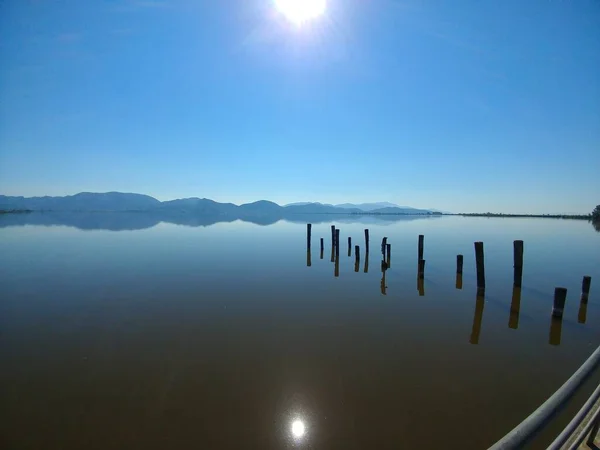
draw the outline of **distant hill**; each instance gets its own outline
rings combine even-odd
[[[189,198],[166,201],[162,202],[152,197],[140,194],[112,192],[104,193],[94,193],[84,192],[72,196],[56,197],[13,197],[0,195],[0,210],[21,210],[67,212],[95,212],[154,211],[169,216],[185,214],[198,215],[207,215],[233,218],[238,217],[261,216],[281,217],[297,214],[359,214],[363,213],[396,214],[427,214],[430,210],[417,209],[408,207],[386,206],[391,204],[386,202],[374,203],[332,205],[317,203],[303,203],[291,204],[284,207],[266,200],[262,200],[237,206],[231,203],[221,203],[205,198]]]
[[[383,208],[375,209],[368,212],[374,214],[430,214],[434,213],[431,210],[419,209],[407,207],[387,207]]]
[[[365,211],[372,211],[378,209],[389,207],[398,207],[400,206],[389,202],[376,202],[374,203],[365,203],[357,204],[347,203],[334,205],[335,207],[349,209],[359,209]]]
[[[209,214],[218,215],[233,213],[238,208],[236,205],[229,203],[219,203],[209,199],[191,198],[185,198],[187,199],[182,199],[160,202],[156,209],[166,212],[179,213]]]
[[[333,206],[335,205],[329,204],[323,204],[316,202],[295,202],[297,203],[292,203],[284,205],[284,207],[295,206],[316,205]]]
[[[338,214],[359,213],[364,211],[357,209],[352,209],[338,208],[330,205],[326,205],[318,203],[308,203],[310,204],[287,206],[283,209],[285,213],[294,214],[305,214],[309,213],[330,214]]]
[[[154,198],[146,195],[129,193],[110,192],[106,193],[95,193],[83,192],[75,195],[62,197],[10,197],[0,195],[0,209],[27,209],[37,211],[43,210],[52,211],[131,211],[148,210],[157,207],[162,203]]]
[[[246,204],[243,204],[238,207],[238,211],[241,213],[267,215],[280,214],[284,208],[279,205],[273,202],[262,200],[255,202]]]

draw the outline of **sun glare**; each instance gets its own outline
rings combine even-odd
[[[295,420],[292,424],[292,433],[296,438],[300,438],[304,435],[305,431],[305,427],[304,423],[300,420]]]
[[[300,25],[310,20],[315,19],[322,15],[325,11],[326,7],[326,0],[274,0],[277,8],[288,20],[298,25]]]

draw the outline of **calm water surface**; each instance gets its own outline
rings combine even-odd
[[[587,222],[543,219],[496,219],[451,217],[383,222],[365,219],[365,223],[340,218],[337,222],[314,223],[310,268],[307,264],[305,223],[282,221],[266,226],[240,221],[193,227],[161,223],[150,228],[131,231],[85,230],[69,226],[13,226],[0,217],[0,447],[8,449],[130,449],[200,448],[433,449],[443,448],[484,449],[500,438],[554,392],[600,343],[600,235]],[[477,300],[473,241],[485,242],[487,288],[485,300]],[[519,298],[512,285],[512,242],[517,238],[525,241],[524,279]],[[541,448],[557,433],[598,381],[598,376],[532,448]],[[555,286],[569,288],[562,326],[551,328],[552,297]],[[417,291],[417,235],[425,234],[426,273],[422,292]],[[339,277],[331,260],[331,224],[341,228]],[[380,242],[385,235],[392,247],[391,264],[382,287]],[[592,275],[592,288],[587,309],[580,309],[581,276]],[[347,237],[362,248],[359,272],[355,272],[354,249],[348,258]],[[456,254],[464,254],[462,289],[456,289]],[[371,244],[368,270],[365,274],[364,228],[370,228]],[[325,237],[324,258],[320,258],[319,237]]]

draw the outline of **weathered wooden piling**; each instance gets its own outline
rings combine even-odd
[[[351,255],[352,244],[351,243],[351,237],[348,237],[348,257],[352,256]]]
[[[424,279],[418,278],[417,283],[417,289],[420,297],[425,295],[424,284]]]
[[[365,255],[364,273],[368,273],[369,265],[369,252],[367,251]]]
[[[365,238],[365,252],[368,253],[369,253],[369,230],[367,229],[364,230]]]
[[[307,267],[310,267],[311,265],[311,251],[309,248],[307,251]]]
[[[522,240],[515,240],[513,244],[514,253],[514,286],[521,287],[522,283],[523,265],[523,257],[524,249]]]
[[[320,238],[320,259],[323,259],[324,257],[324,239],[322,238]]]
[[[340,231],[339,229],[335,229],[335,252],[336,260],[339,260],[339,239]]]
[[[462,275],[463,271],[463,256],[464,255],[461,254],[457,255],[457,266],[456,273]]]
[[[381,248],[381,252],[384,259],[385,261],[385,256],[387,245],[387,237],[385,237],[382,239]]]
[[[587,303],[589,297],[589,293],[591,285],[591,276],[584,276],[582,282],[582,293],[581,300],[586,302]]]
[[[359,272],[360,262],[360,248],[357,244],[355,247],[355,272]]]
[[[334,269],[334,275],[335,277],[339,277],[339,255],[335,258]]]
[[[419,259],[418,274],[418,279],[424,279],[425,262],[427,262],[423,259],[421,259],[420,261]]]
[[[311,246],[311,240],[312,228],[312,224],[308,223],[310,224],[307,224],[307,250],[310,250]]]
[[[423,258],[424,254],[424,235],[419,235],[418,240],[418,259],[420,262]]]
[[[556,317],[552,316],[551,319],[551,324],[549,336],[549,344],[555,346],[559,346],[561,342],[562,324],[562,317]]]
[[[552,314],[553,317],[562,318],[564,310],[565,303],[566,301],[567,289],[560,287],[555,288],[554,299]]]
[[[456,276],[456,289],[457,289],[461,290],[463,286],[463,277],[462,273],[457,273]]]
[[[476,300],[476,305],[474,315],[472,330],[469,342],[474,345],[478,345],[481,330],[482,320],[485,302],[484,296],[478,293]]]
[[[331,227],[331,232],[332,236],[331,241],[331,262],[333,263],[335,260],[335,248],[336,246],[335,233],[336,228],[333,224]]]
[[[388,268],[391,267],[391,244],[386,244],[387,256],[387,262]]]
[[[475,249],[476,263],[477,287],[478,293],[483,293],[485,290],[485,279],[484,256],[484,251],[483,242],[474,242]]]
[[[521,287],[515,285],[513,286],[512,301],[511,299],[510,313],[508,326],[512,329],[518,329],[520,309],[521,291]]]

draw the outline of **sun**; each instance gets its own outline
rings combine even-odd
[[[298,25],[300,25],[310,20],[315,19],[324,14],[326,7],[326,0],[274,0],[277,8],[288,20]]]
[[[304,423],[300,420],[295,420],[292,424],[292,434],[297,438],[301,438],[305,433],[305,427]]]

